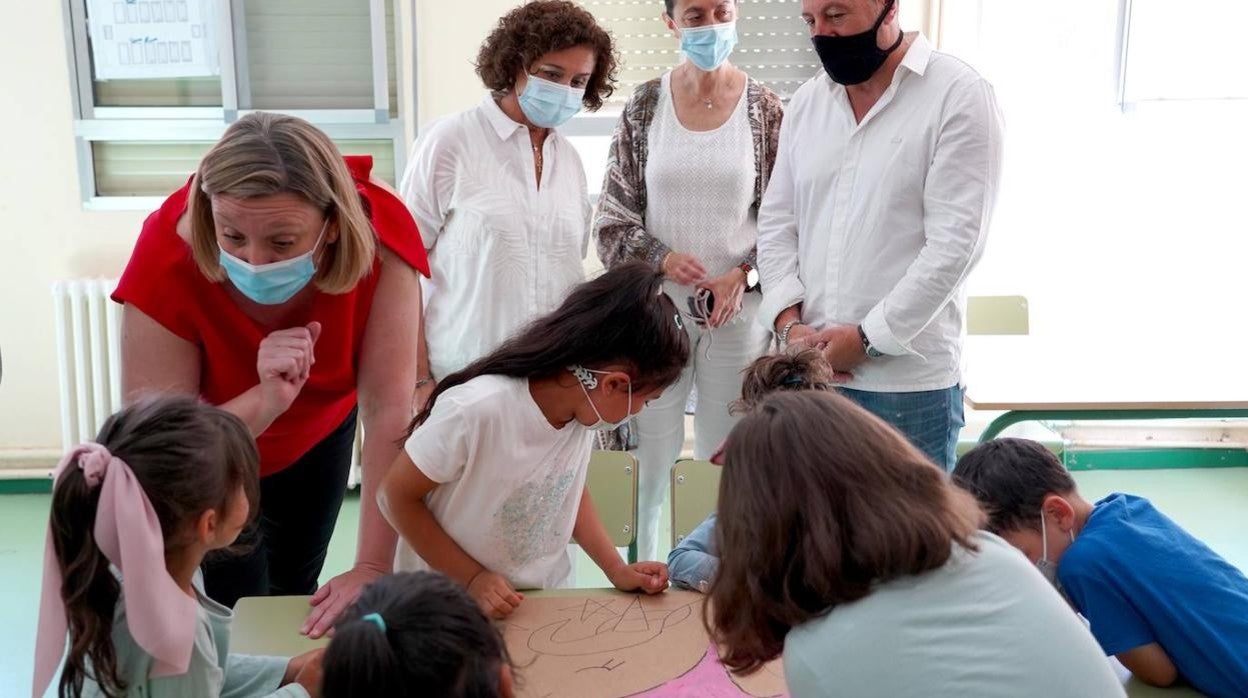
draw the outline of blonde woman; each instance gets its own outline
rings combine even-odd
[[[343,157],[327,135],[299,118],[258,112],[239,119],[204,157],[193,177],[148,218],[113,299],[123,305],[123,386],[127,401],[151,391],[193,394],[242,418],[256,438],[261,457],[259,522],[251,551],[206,565],[205,578],[209,595],[230,607],[241,596],[314,593],[314,608],[303,630],[319,637],[368,582],[391,570],[397,536],[378,512],[374,494],[380,476],[398,454],[400,441],[428,368],[416,348],[421,305],[418,274],[428,274],[427,260],[414,222],[399,198],[370,178],[371,158]],[[355,437],[357,406],[364,433],[360,534],[355,566],[317,590],[317,582],[345,491]]]

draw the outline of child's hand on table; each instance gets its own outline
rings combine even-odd
[[[616,589],[623,591],[642,591],[648,594],[657,594],[667,589],[669,576],[667,565],[659,562],[638,562],[631,564],[622,564],[606,574],[608,578]]]
[[[523,599],[523,595],[515,590],[507,579],[500,575],[491,571],[484,569],[472,578],[467,587],[469,593],[484,613],[488,616],[495,619],[502,619],[511,614]]]

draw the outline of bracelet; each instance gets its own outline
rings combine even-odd
[[[782,348],[787,347],[790,333],[793,327],[801,323],[797,320],[792,320],[785,325],[779,336],[779,343]]]
[[[664,256],[661,260],[659,266],[659,271],[666,275],[666,263],[671,256],[674,252],[669,250]]]

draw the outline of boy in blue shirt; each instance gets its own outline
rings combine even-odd
[[[1064,593],[1074,608],[1089,620],[1091,631],[1107,655],[1114,655],[1141,680],[1156,686],[1170,686],[1180,678],[1210,696],[1248,696],[1248,578],[1142,498],[1116,492],[1093,505],[1079,495],[1073,479],[1056,456],[1037,442],[1020,439],[999,439],[974,448],[960,460],[952,475],[956,483],[974,493],[989,515],[988,528],[1018,548]]]

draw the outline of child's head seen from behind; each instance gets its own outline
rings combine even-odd
[[[1034,562],[1045,560],[1055,566],[1072,541],[1077,508],[1083,501],[1069,472],[1055,455],[1040,443],[1028,439],[1001,438],[980,445],[963,455],[952,473],[954,482],[974,495],[988,515],[987,529],[1005,539]]]
[[[750,672],[780,654],[788,629],[824,614],[834,607],[866,597],[878,583],[939,568],[951,557],[956,543],[970,549],[983,516],[970,495],[952,486],[943,472],[890,426],[835,392],[804,390],[770,394],[739,421],[727,439],[719,493],[716,541],[718,549],[734,552],[723,556],[710,590],[709,623],[722,647],[724,663],[735,671]]]
[[[790,390],[831,390],[833,386],[833,371],[819,351],[813,348],[800,348],[761,356],[749,365],[743,372],[741,399],[732,404],[731,411],[735,413],[747,412],[768,395],[774,392]]]
[[[812,348],[791,347],[786,350],[760,356],[742,371],[742,381],[741,398],[730,404],[729,413],[739,415],[747,413],[772,393],[783,391],[817,390],[826,391],[833,389],[833,371],[819,350]],[[717,465],[723,465],[725,441],[716,448],[709,461]]]
[[[118,469],[129,469],[158,520],[165,558],[155,564],[176,558],[190,568],[197,567],[205,552],[231,545],[257,508],[259,456],[249,430],[237,417],[190,397],[157,397],[142,400],[119,411],[105,422],[95,442],[68,458],[55,484],[50,515],[50,537],[62,581],[61,591],[71,646],[62,671],[61,690],[77,696],[88,673],[108,692],[119,692],[122,686],[111,636],[113,620],[121,588],[109,565],[122,563],[108,559],[95,538],[103,491],[126,491],[110,488],[109,479],[127,476]],[[109,508],[141,510],[142,501],[109,501]],[[140,532],[124,531],[116,524],[118,540]]]
[[[366,588],[352,607],[337,622],[333,638],[323,659],[323,695],[327,698],[370,696],[435,695],[450,698],[509,698],[512,694],[511,668],[501,636],[462,587],[446,576],[435,572],[398,573],[381,578]]]

